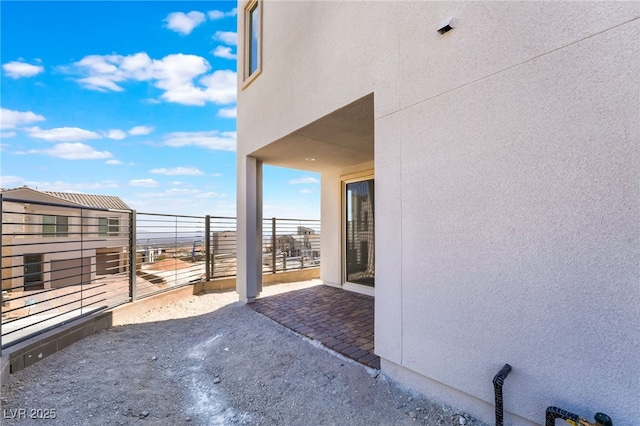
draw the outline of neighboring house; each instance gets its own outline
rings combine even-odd
[[[232,254],[236,252],[236,231],[225,230],[227,231],[219,231],[213,233],[213,239],[212,243],[213,251],[214,255],[227,254]]]
[[[602,410],[624,425],[640,420],[640,184],[640,78],[640,2],[441,2],[381,1],[361,2],[251,1],[238,7],[238,292],[242,300],[252,302],[262,289],[261,260],[262,194],[262,164],[321,172],[322,278],[325,284],[375,295],[375,350],[385,374],[492,423],[494,396],[491,379],[507,361],[514,367],[504,386],[508,424],[540,424],[547,406],[555,405],[588,415]]]
[[[297,229],[297,234],[291,235],[277,235],[275,239],[276,245],[276,252],[279,253],[285,252],[289,257],[298,257],[302,256],[312,258],[320,257],[320,235],[315,234],[313,229],[300,226]]]
[[[51,289],[92,282],[97,276],[115,274],[126,271],[129,240],[129,228],[130,208],[117,197],[85,194],[39,191],[26,187],[0,191],[4,199],[2,207],[3,212],[2,289],[17,292],[27,292]]]

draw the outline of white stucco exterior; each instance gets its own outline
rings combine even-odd
[[[636,424],[640,418],[640,81],[640,2],[296,2],[268,1],[262,5],[262,72],[247,86],[240,72],[238,106],[239,268],[253,268],[256,255],[240,257],[243,241],[251,247],[258,231],[261,199],[253,164],[273,164],[317,171],[322,174],[322,279],[329,285],[342,286],[342,183],[347,177],[375,173],[376,277],[375,348],[386,374],[486,421],[493,422],[493,375],[507,362],[514,368],[505,385],[505,424],[540,424],[546,407],[554,404],[587,416],[603,410],[619,425]],[[238,273],[239,293],[249,300],[259,292],[259,275]],[[435,30],[443,19],[453,16],[456,28],[442,36]],[[239,7],[239,51],[243,49],[242,3]]]

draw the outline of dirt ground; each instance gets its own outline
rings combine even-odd
[[[148,268],[153,270],[164,271],[169,271],[182,269],[189,268],[193,266],[193,264],[179,259],[168,258],[149,265]]]
[[[379,373],[329,351],[259,314],[237,301],[237,294],[233,293],[196,295],[134,318],[128,324],[110,329],[87,338],[13,375],[3,387],[0,399],[2,410],[1,425],[27,424],[92,425],[124,425],[144,423],[156,425],[403,425],[482,425],[465,414],[429,401],[398,386]],[[301,288],[311,284],[298,283],[266,287],[265,294],[271,294]]]

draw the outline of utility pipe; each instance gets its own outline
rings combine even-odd
[[[509,364],[505,364],[499,372],[494,376],[493,381],[495,397],[495,426],[503,426],[503,419],[504,415],[503,404],[503,396],[502,389],[504,381],[510,372],[511,372],[512,368]]]

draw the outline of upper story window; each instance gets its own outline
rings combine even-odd
[[[115,217],[108,218],[104,217],[100,217],[98,220],[98,232],[99,236],[119,236],[119,218]]]
[[[260,74],[262,62],[261,51],[261,37],[262,15],[262,0],[253,0],[248,2],[244,9],[244,75],[245,85],[249,84],[256,77]]]
[[[69,219],[67,216],[49,215],[42,215],[42,236],[49,237],[53,236],[57,237],[64,236],[68,236],[69,226]]]

